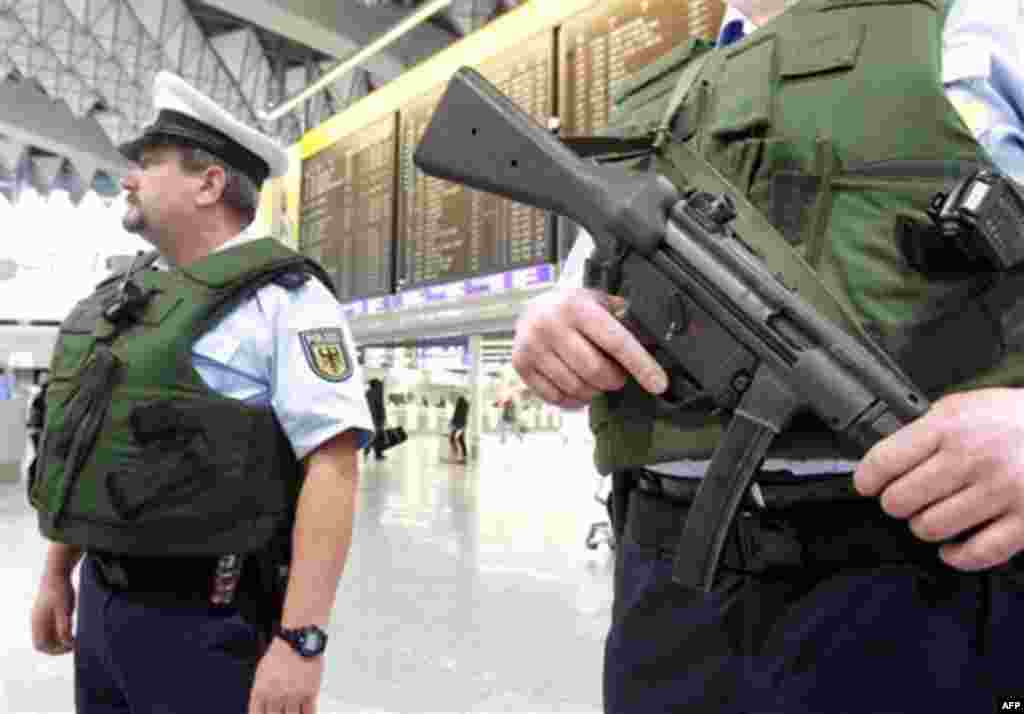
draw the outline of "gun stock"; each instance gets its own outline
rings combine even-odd
[[[668,180],[653,175],[634,176],[620,170],[611,170],[582,160],[472,68],[462,67],[453,76],[413,156],[414,164],[425,173],[566,216],[588,229],[601,249],[612,249],[611,238],[628,243],[643,254],[650,254],[660,243],[665,231],[664,217],[680,195]]]

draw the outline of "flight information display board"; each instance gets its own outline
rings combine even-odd
[[[319,261],[333,277],[341,300],[369,297],[390,293],[393,288],[394,217],[397,150],[397,115],[392,113],[348,136],[344,137],[303,162],[300,207],[299,251]]]
[[[403,289],[445,282],[465,277],[489,274],[553,261],[554,235],[548,224],[546,212],[427,176],[413,165],[412,156],[431,119],[445,88],[441,86],[400,111],[401,155],[400,180],[398,284]],[[545,32],[478,67],[479,72],[545,126],[554,112],[554,33]]]
[[[655,61],[692,37],[715,38],[726,6],[721,0],[609,0],[594,9],[575,16],[563,23],[560,36],[559,77],[560,117],[563,135],[594,135],[607,126],[611,102],[610,86]]]

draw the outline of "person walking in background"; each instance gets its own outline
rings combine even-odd
[[[468,422],[469,402],[464,395],[459,394],[455,401],[455,405],[449,428],[449,442],[451,458],[455,463],[467,464],[468,454],[465,438],[465,432]]]
[[[518,418],[518,407],[515,394],[510,391],[503,400],[498,401],[498,405],[501,410],[498,425],[499,439],[502,444],[506,443],[506,438],[509,431],[512,431],[518,437],[521,442],[524,441],[524,433]]]
[[[371,450],[375,453],[375,460],[382,460],[386,458],[383,453],[387,418],[383,384],[380,379],[373,378],[369,380],[366,397],[374,427],[375,433],[373,439],[364,449],[364,456],[368,457]]]
[[[14,398],[16,381],[12,370],[8,366],[4,366],[0,375],[0,401],[9,400]]]

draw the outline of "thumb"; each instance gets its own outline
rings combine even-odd
[[[64,608],[60,608],[55,611],[56,629],[57,636],[61,644],[66,645],[70,645],[73,641],[71,621],[71,613]]]
[[[624,313],[628,306],[628,302],[625,298],[600,291],[595,290],[593,292],[599,302],[604,308],[617,317]]]

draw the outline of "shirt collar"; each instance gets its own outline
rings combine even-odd
[[[751,21],[740,11],[728,5],[721,24],[716,45],[722,47],[730,45],[757,30],[757,25]]]

